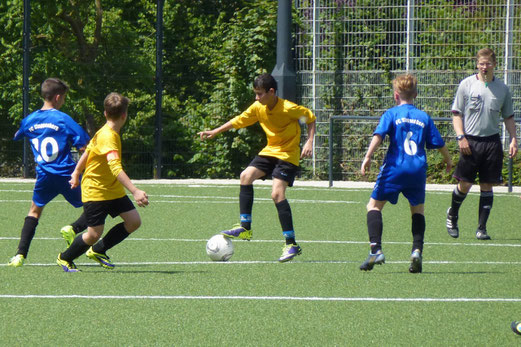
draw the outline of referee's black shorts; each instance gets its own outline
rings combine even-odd
[[[487,137],[480,137],[465,135],[471,150],[471,155],[464,155],[460,152],[459,162],[456,167],[453,177],[459,180],[467,182],[474,183],[478,175],[480,183],[498,184],[503,182],[502,176],[503,160],[503,150],[499,135],[498,134]]]

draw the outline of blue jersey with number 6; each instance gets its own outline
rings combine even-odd
[[[425,186],[426,177],[427,161],[425,148],[430,149],[434,149],[443,147],[445,143],[429,115],[423,111],[419,110],[413,104],[405,104],[388,109],[383,115],[374,133],[380,135],[383,140],[387,134],[390,139],[389,148],[378,178],[379,182],[398,189],[402,188],[418,186]]]
[[[85,147],[89,140],[88,134],[70,116],[56,109],[49,109],[47,110],[37,110],[26,117],[22,120],[20,128],[14,136],[14,140],[18,140],[24,137],[29,138],[37,167],[37,172],[48,173],[61,176],[69,176],[74,170],[76,164],[71,155],[71,147],[81,148]]]

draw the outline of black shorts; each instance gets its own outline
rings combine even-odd
[[[122,213],[130,211],[135,208],[132,202],[128,196],[124,196],[124,197],[112,200],[97,201],[93,201],[85,202],[83,206],[87,221],[88,226],[92,227],[105,224],[105,220],[108,214],[113,218],[117,217]]]
[[[276,178],[286,181],[290,187],[293,186],[294,181],[296,177],[300,171],[300,167],[288,162],[274,157],[264,156],[257,156],[250,162],[249,166],[252,166],[262,171],[266,174],[262,179],[270,176]]]
[[[466,136],[472,155],[464,155],[460,153],[459,161],[456,168],[453,176],[457,179],[467,182],[474,183],[478,174],[480,183],[484,183],[495,184],[503,182],[502,176],[503,160],[503,150],[499,135],[495,135],[486,137]]]

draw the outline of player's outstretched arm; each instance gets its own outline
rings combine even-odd
[[[451,170],[453,166],[453,163],[447,148],[446,146],[443,147],[438,149],[438,150],[442,155],[444,159],[444,161],[446,165],[446,171],[448,174]]]
[[[314,122],[307,124],[307,140],[302,149],[301,156],[301,158],[310,157],[313,155],[313,146],[314,138],[316,131],[316,121],[312,121]]]
[[[88,151],[85,151],[82,155],[78,161],[76,166],[72,174],[71,173],[71,178],[69,181],[69,183],[72,189],[76,188],[80,183],[79,177],[84,170],[85,168],[88,156]]]
[[[375,134],[372,139],[366,154],[363,161],[361,168],[361,173],[363,176],[367,172],[369,172],[373,153],[378,148],[382,141],[382,137],[380,135],[376,134]]]
[[[197,134],[200,136],[200,140],[211,139],[213,138],[220,133],[227,131],[233,128],[231,121],[228,121],[228,122],[219,127],[212,130],[208,130],[200,132]]]

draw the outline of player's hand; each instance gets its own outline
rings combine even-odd
[[[368,173],[370,170],[371,162],[371,158],[366,158],[368,157],[364,158],[363,162],[361,166],[361,170],[360,170],[362,175],[365,175],[367,171]]]
[[[71,180],[70,178],[69,182],[71,189],[73,189],[79,186],[79,175],[77,175],[73,172],[71,175]]]
[[[518,147],[517,140],[516,138],[512,138],[512,140],[509,147],[509,157],[511,158],[515,157],[518,151]]]
[[[143,191],[138,189],[133,193],[133,196],[138,206],[143,207],[147,206],[149,203],[148,197],[146,193],[146,192]]]
[[[302,149],[301,155],[301,159],[302,158],[312,157],[313,151],[313,146],[312,141],[310,142],[306,142]]]
[[[200,135],[200,140],[211,139],[215,137],[216,133],[215,131],[211,130],[206,130],[208,131],[203,131],[198,133],[199,137]]]
[[[445,160],[446,166],[446,172],[449,173],[450,173],[451,170],[453,166],[453,163],[451,159],[449,158],[446,162]]]
[[[459,149],[460,147],[460,152],[464,155],[471,155],[472,153],[467,139],[465,138],[461,139],[463,140],[458,141]]]

